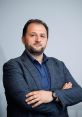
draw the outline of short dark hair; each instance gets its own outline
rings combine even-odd
[[[48,27],[46,23],[41,20],[37,19],[31,19],[29,20],[28,20],[24,26],[22,36],[23,38],[25,36],[27,31],[28,27],[31,23],[42,24],[45,28],[47,32],[47,39],[49,34],[48,33]]]

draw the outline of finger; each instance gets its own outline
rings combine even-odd
[[[28,97],[34,95],[38,93],[38,91],[34,91],[32,92],[31,92],[27,94],[26,93],[26,97]]]
[[[34,108],[40,105],[41,104],[43,103],[40,101],[39,101],[37,102],[33,105],[32,104],[32,108]]]
[[[72,83],[67,83],[64,87],[63,89],[67,89],[72,88]]]
[[[65,83],[64,86],[65,86],[69,83]]]
[[[28,104],[31,104],[36,103],[41,100],[38,99],[35,99],[28,102]]]
[[[68,89],[70,85],[70,83],[65,83],[65,86],[64,84],[63,89]]]
[[[29,97],[24,101],[28,102],[32,100],[37,98],[37,96],[35,95],[33,95]]]
[[[73,85],[70,81],[70,85],[72,88]]]
[[[26,97],[29,97],[35,94],[33,93],[35,92],[31,92],[27,94],[26,93]]]
[[[65,83],[63,87],[64,90],[67,86],[67,83]]]
[[[68,86],[73,84],[70,82],[67,83],[66,82],[64,86]]]
[[[68,88],[72,88],[72,84],[71,83],[68,87]]]
[[[70,81],[68,84],[68,87],[71,87],[72,85],[72,83]]]
[[[68,86],[66,86],[62,89],[68,89]]]
[[[68,82],[68,84],[73,84],[70,82]]]

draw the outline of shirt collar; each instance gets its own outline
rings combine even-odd
[[[34,58],[33,58],[29,51],[27,49],[25,50],[27,55],[32,62],[38,61]],[[45,63],[48,59],[48,58],[43,52],[43,62],[41,63]]]

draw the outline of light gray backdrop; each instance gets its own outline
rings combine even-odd
[[[0,0],[0,117],[6,117],[6,106],[7,106],[5,97],[4,92],[2,81],[2,67],[3,63],[12,58],[19,56],[23,52],[24,48],[24,47],[22,44],[21,39],[22,29],[27,20],[31,18],[39,18],[46,22],[48,24],[50,31],[49,40],[47,48],[45,52],[48,56],[52,56],[57,58],[65,62],[66,65],[78,83],[82,86],[82,39],[82,0]],[[70,117],[81,117],[82,115],[82,103],[79,104],[68,108],[68,109]]]

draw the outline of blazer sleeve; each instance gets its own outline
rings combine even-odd
[[[12,60],[4,64],[3,69],[3,82],[5,90],[6,98],[9,98],[7,99],[8,103],[10,101],[14,102],[21,107],[26,110],[35,111],[42,112],[40,113],[52,114],[57,113],[57,109],[56,105],[52,102],[45,104],[43,104],[37,107],[33,108],[32,109],[31,105],[26,104],[25,99],[25,95],[30,92],[28,85],[25,80],[23,74],[22,70],[21,69],[16,61],[12,61]]]
[[[69,89],[63,89],[57,90],[55,91],[56,95],[60,98],[59,99],[61,102],[64,108],[68,106],[70,106],[78,103],[82,101],[82,89],[77,83],[72,76],[69,71],[66,67],[64,63],[62,62],[63,73],[66,80],[66,82],[71,82],[73,85],[73,87]]]

